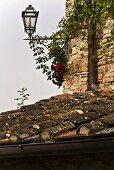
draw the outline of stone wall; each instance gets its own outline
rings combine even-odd
[[[113,170],[114,168],[114,154],[112,153],[108,154],[102,153],[98,154],[87,154],[71,155],[67,156],[63,155],[64,156],[42,157],[33,157],[19,158],[1,159],[0,162],[0,170]]]
[[[88,69],[88,53],[87,36],[87,32],[86,28],[82,30],[78,36],[68,41],[68,52],[69,50],[68,56],[67,71],[64,75],[64,79],[63,92],[66,93],[72,93],[78,91],[82,91],[82,92],[87,90]],[[110,41],[111,33],[111,31],[113,27],[113,18],[109,17],[103,27],[99,26],[98,31],[99,29],[97,36],[97,43],[96,50],[97,48],[98,66],[98,87],[101,88],[110,88],[114,89],[114,41]],[[67,17],[72,9],[73,1],[74,0],[66,0],[66,15]]]
[[[98,59],[98,73],[99,87],[102,88],[107,87],[105,88],[109,87],[113,89],[114,89],[114,40],[112,41],[110,41],[111,35],[111,31],[113,27],[113,19],[109,18],[108,18],[106,23],[103,29],[99,35],[97,37],[98,42],[99,40],[97,49],[98,53],[97,51]]]

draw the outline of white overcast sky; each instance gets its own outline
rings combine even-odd
[[[42,35],[49,35],[53,32],[55,32],[59,21],[65,14],[65,0],[0,0],[0,112],[7,111],[7,110],[16,109],[16,101],[14,101],[14,98],[18,97],[17,91],[21,89],[22,87],[26,87],[30,96],[29,100],[26,104],[33,103],[41,99],[49,98],[54,95],[62,93],[62,88],[59,89],[49,81],[47,79],[40,71],[35,69],[36,67],[35,61],[33,57],[32,52],[29,48],[28,42],[22,39],[27,38],[26,32],[24,34],[23,24],[21,16],[21,12],[30,4],[37,10],[39,10],[39,16],[37,24],[37,34]]]

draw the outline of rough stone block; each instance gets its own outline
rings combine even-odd
[[[104,78],[104,83],[114,82],[113,81],[113,77],[106,77],[108,78]]]

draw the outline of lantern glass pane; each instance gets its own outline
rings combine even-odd
[[[25,23],[28,28],[28,26],[31,27],[35,27],[35,25],[37,18],[34,13],[29,13],[25,15]]]
[[[35,28],[36,24],[35,26],[36,20],[37,19],[32,17],[31,20],[31,27],[34,27],[35,30]]]
[[[26,16],[25,21],[26,27],[30,28],[34,28],[35,26],[35,18],[27,17]]]

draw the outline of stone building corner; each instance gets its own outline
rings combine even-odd
[[[63,91],[65,93],[82,92],[87,91],[87,86],[88,86],[87,82],[88,78],[88,51],[87,36],[85,36],[87,31],[85,27],[82,31],[82,34],[78,35],[76,38],[70,39],[69,38],[68,45],[68,51],[70,51],[68,55],[67,70],[64,74],[64,78]],[[113,27],[114,22],[112,17],[109,17],[106,22],[104,26],[102,28],[104,29],[98,28],[99,30],[97,33],[97,43],[96,50],[97,48],[98,68],[98,87],[99,89],[106,88],[114,89],[114,41],[110,41],[111,33],[111,31]],[[70,11],[72,10],[73,2],[73,0],[66,0],[66,16],[68,16]]]

